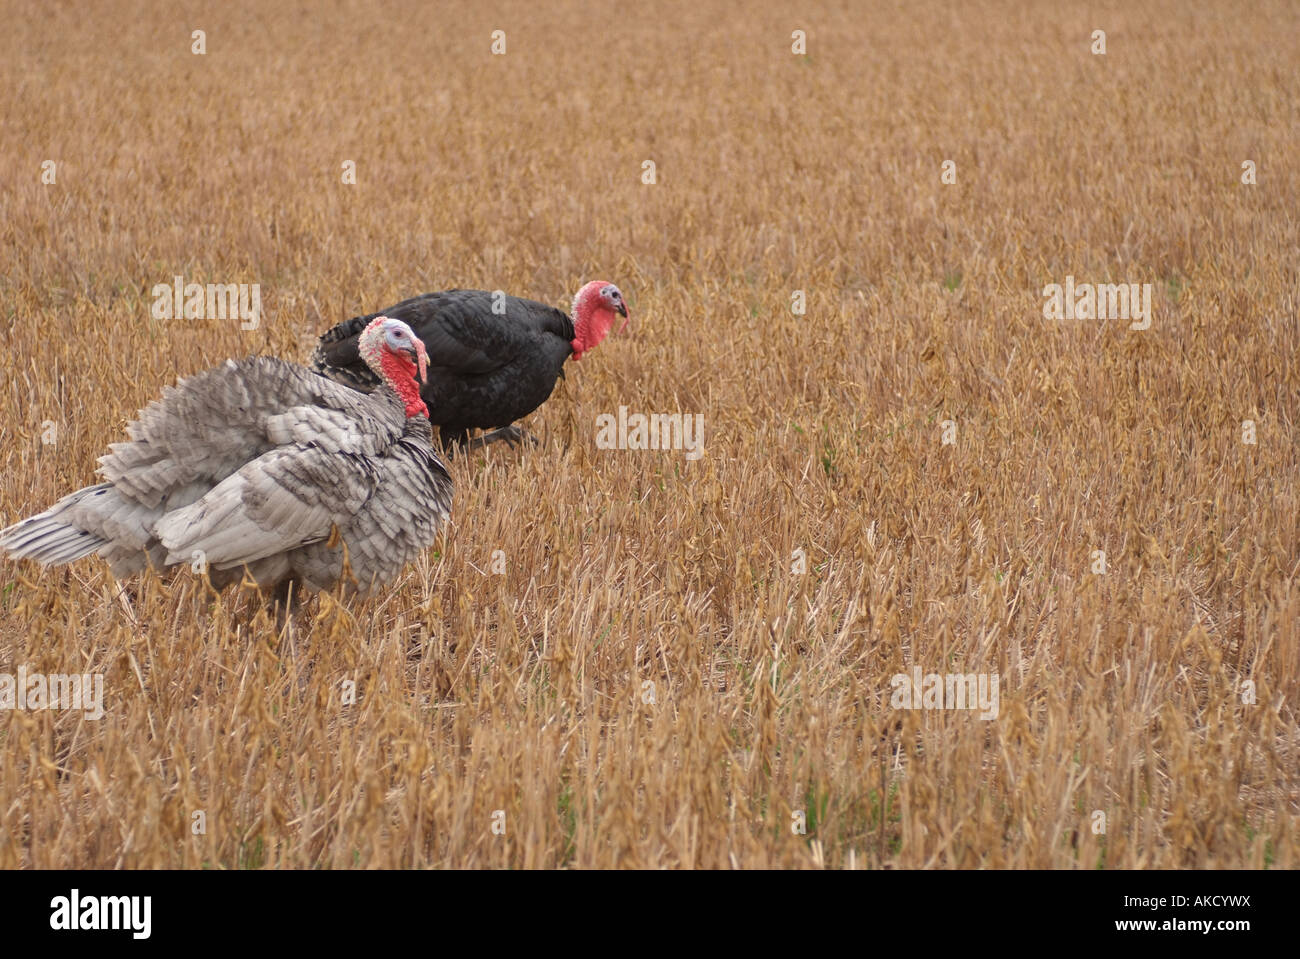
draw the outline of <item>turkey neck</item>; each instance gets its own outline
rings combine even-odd
[[[613,312],[601,309],[583,299],[574,309],[575,339],[571,342],[572,358],[577,361],[585,352],[594,348],[605,338],[613,324]]]
[[[415,379],[415,363],[407,358],[385,350],[380,357],[380,374],[386,384],[397,396],[403,404],[406,418],[421,416],[428,417],[428,410],[418,390]]]

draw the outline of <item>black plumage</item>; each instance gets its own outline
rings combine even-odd
[[[322,335],[309,364],[318,372],[363,391],[371,390],[379,383],[357,352],[358,335],[375,317],[386,316],[406,322],[426,346],[430,360],[427,382],[422,390],[431,422],[440,428],[443,445],[464,445],[471,429],[498,430],[504,439],[519,440],[522,431],[502,429],[535,410],[550,397],[567,359],[573,354],[574,322],[564,311],[532,300],[479,290],[454,289],[413,297],[379,312],[346,320]]]

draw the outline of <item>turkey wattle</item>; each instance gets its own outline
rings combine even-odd
[[[404,322],[383,316],[372,319],[359,338],[358,352],[381,385],[370,394],[361,394],[298,365],[265,356],[233,361],[179,381],[128,425],[129,442],[114,443],[99,462],[104,482],[73,492],[45,512],[0,531],[0,547],[11,555],[57,566],[96,552],[110,562],[115,576],[122,577],[145,568],[204,563],[216,588],[242,577],[245,568],[262,589],[298,582],[312,589],[327,589],[343,577],[346,555],[349,588],[365,592],[391,579],[432,542],[450,510],[453,483],[433,447],[431,426],[414,376],[424,380],[428,360],[425,346]]]
[[[518,440],[524,433],[509,425],[535,411],[551,394],[568,358],[579,359],[603,340],[620,314],[624,319],[620,332],[628,325],[628,309],[619,288],[610,282],[591,281],[574,296],[572,319],[560,310],[535,301],[478,290],[450,290],[413,297],[376,314],[346,320],[322,335],[311,357],[312,367],[322,374],[364,392],[379,384],[358,353],[358,335],[377,314],[404,320],[426,344],[433,357],[422,394],[430,410],[430,421],[439,427],[444,447],[465,445],[471,428],[497,431],[473,442],[482,444],[497,439]]]

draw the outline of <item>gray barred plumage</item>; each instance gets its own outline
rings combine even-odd
[[[228,362],[170,386],[128,426],[129,441],[115,443],[100,461],[101,482],[68,495],[46,511],[0,531],[0,547],[12,555],[56,566],[96,552],[109,562],[116,577],[203,560],[216,587],[242,578],[245,569],[265,589],[293,580],[313,589],[327,589],[343,577],[346,557],[348,588],[366,592],[388,581],[433,542],[451,507],[452,481],[432,445],[431,428],[413,378],[403,385],[402,374],[425,350],[403,322],[381,317],[372,324],[385,345],[397,344],[407,356],[382,373],[397,380],[365,395],[292,363],[262,356]]]

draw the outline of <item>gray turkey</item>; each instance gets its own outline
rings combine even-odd
[[[432,424],[438,425],[444,449],[485,444],[500,438],[516,442],[527,434],[511,424],[536,410],[550,396],[568,358],[578,359],[603,341],[619,314],[625,319],[620,330],[627,328],[628,310],[618,286],[604,281],[591,281],[574,295],[572,319],[560,310],[535,301],[486,291],[453,289],[407,299],[379,313],[345,320],[321,336],[310,360],[313,368],[324,375],[360,390],[372,390],[379,382],[358,354],[358,335],[375,316],[384,315],[405,321],[426,344],[432,357],[428,381],[422,390]],[[468,443],[470,429],[495,431]]]
[[[245,569],[261,588],[285,592],[291,583],[324,590],[348,575],[347,588],[365,592],[389,580],[432,543],[449,513],[453,483],[432,446],[432,430],[414,376],[424,379],[428,360],[424,345],[402,321],[377,316],[359,337],[359,353],[382,385],[367,396],[331,381],[301,366],[270,357],[233,361],[184,379],[143,410],[128,427],[130,441],[113,444],[99,462],[103,482],[69,494],[45,512],[0,531],[0,548],[15,556],[57,566],[97,552],[110,563],[115,576],[123,577],[149,566],[160,569],[183,564],[206,570],[217,589],[242,577]]]

